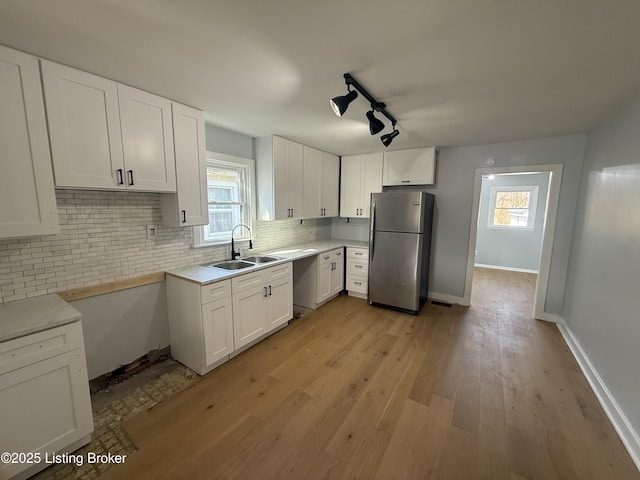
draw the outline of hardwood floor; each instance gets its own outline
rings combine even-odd
[[[364,300],[343,296],[311,313],[207,375],[190,388],[127,422],[124,426],[139,450],[106,474],[105,478],[283,479],[640,479],[640,475],[602,410],[554,324],[532,320],[531,312],[535,275],[477,269],[471,308],[426,305],[417,317],[367,305]]]

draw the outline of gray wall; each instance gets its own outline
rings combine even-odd
[[[569,269],[568,283],[563,317],[599,375],[637,433],[640,432],[640,352],[638,345],[640,339],[640,317],[638,306],[640,281],[640,96],[629,107],[588,135]]]
[[[549,172],[544,173],[509,175],[497,175],[492,179],[483,176],[478,219],[478,225],[475,263],[479,264],[527,270],[538,271],[540,262],[546,202],[549,182]],[[492,187],[510,187],[512,186],[538,186],[538,192],[533,230],[520,230],[493,228],[488,227],[491,193]]]
[[[586,135],[575,135],[477,146],[441,148],[438,166],[437,185],[428,190],[436,196],[436,214],[437,222],[434,230],[431,285],[432,292],[463,297],[465,281],[472,209],[475,169],[484,167],[486,158],[496,159],[496,166],[533,166],[544,164],[564,164],[555,234],[545,308],[545,312],[553,314],[561,313],[579,182]]]
[[[76,301],[71,305],[83,314],[83,330],[89,379],[93,379],[130,362],[150,351],[169,346],[169,330],[166,303],[165,282],[161,282]]]
[[[209,124],[205,124],[206,149],[210,151],[250,159],[255,159],[253,138],[242,134]]]

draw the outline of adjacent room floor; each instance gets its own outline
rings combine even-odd
[[[197,381],[185,381],[184,390],[117,425],[133,448],[125,464],[111,468],[100,478],[127,479],[225,478],[230,479],[427,479],[524,479],[640,479],[640,475],[597,401],[554,324],[533,320],[531,314],[535,275],[476,268],[471,308],[426,305],[417,317],[368,305],[364,300],[343,296],[306,316]]]

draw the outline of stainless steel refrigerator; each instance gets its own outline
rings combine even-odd
[[[373,193],[371,199],[368,291],[369,303],[392,307],[413,313],[418,312],[427,298],[432,225],[435,196],[424,191],[397,191],[393,192]]]

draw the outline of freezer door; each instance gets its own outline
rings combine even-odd
[[[423,234],[372,231],[370,241],[370,259],[368,285],[369,289],[368,300],[375,303],[415,311],[419,310],[420,304],[420,267],[422,260],[422,252]]]
[[[420,233],[424,230],[424,222],[425,192],[421,191],[401,191],[399,192],[390,192],[376,193],[372,194],[371,215],[371,229],[381,231],[390,231]]]

